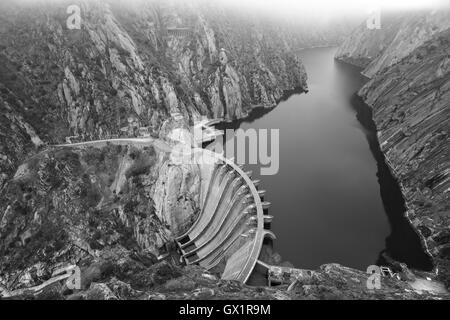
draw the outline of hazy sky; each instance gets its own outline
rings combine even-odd
[[[450,9],[450,0],[104,0],[107,1],[118,1],[127,4],[133,3],[137,5],[141,2],[146,1],[179,2],[205,2],[210,5],[219,2],[236,8],[244,13],[248,12],[250,13],[261,12],[266,13],[269,17],[292,19],[299,21],[320,23],[318,22],[330,22],[347,17],[364,18],[375,9],[380,9],[382,13],[387,11],[396,10],[401,10],[434,9],[442,7],[446,7]],[[26,3],[68,1],[66,0],[8,0],[12,1]],[[78,3],[82,0],[73,0],[74,5]],[[0,4],[6,1],[0,0]]]
[[[427,8],[432,9],[439,7],[450,5],[450,0],[218,0],[224,3],[243,8],[257,8],[265,11],[269,13],[287,15],[299,15],[304,16],[308,14],[315,16],[337,17],[341,15],[362,15],[366,14],[375,8],[379,8],[383,11],[400,10],[414,10]]]

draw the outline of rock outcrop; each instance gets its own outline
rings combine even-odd
[[[412,17],[398,17],[386,30],[372,31],[357,31],[349,39],[339,51],[336,58],[367,67],[362,72],[373,77],[358,93],[373,110],[373,117],[377,127],[380,147],[393,174],[398,180],[407,206],[406,215],[423,240],[424,249],[432,256],[439,278],[449,286],[450,272],[449,240],[450,210],[449,192],[450,182],[450,142],[448,129],[450,124],[450,66],[450,25],[449,11],[431,14],[418,14]],[[373,47],[372,35],[376,35]]]
[[[296,48],[288,45],[291,39],[301,36],[301,32],[280,33],[278,23],[261,23],[262,18],[215,4],[177,1],[134,1],[131,5],[112,0],[84,0],[78,2],[80,10],[80,28],[69,29],[67,25],[70,15],[66,11],[71,2],[25,2],[3,1],[0,5],[0,107],[2,111],[2,136],[14,136],[14,141],[2,142],[1,174],[10,175],[16,166],[10,163],[19,161],[40,142],[52,144],[64,141],[66,137],[75,136],[84,140],[122,135],[130,117],[134,118],[138,127],[147,127],[151,134],[158,135],[164,121],[174,113],[181,114],[186,125],[202,115],[212,118],[222,117],[228,119],[241,118],[255,106],[273,106],[287,90],[306,87],[306,73],[301,62],[294,52]],[[318,36],[318,42],[327,42]]]
[[[417,48],[440,32],[450,27],[450,13],[445,10],[440,11],[434,11],[399,13],[383,13],[381,16],[381,29],[370,29],[364,24],[360,25],[340,46],[336,54],[336,58],[356,65],[365,68],[362,73],[370,78],[380,71],[397,63],[410,54]]]
[[[0,205],[0,286],[10,288],[35,285],[44,280],[60,264],[74,264],[86,258],[107,259],[111,255],[138,253],[154,262],[158,256],[168,254],[175,234],[185,231],[198,215],[200,188],[199,168],[190,168],[172,163],[167,155],[150,146],[142,148],[112,145],[101,148],[90,147],[82,149],[59,149],[43,151],[20,165],[13,179],[6,184]],[[34,277],[29,276],[36,268],[46,271]]]

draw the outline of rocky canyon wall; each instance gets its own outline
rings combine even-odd
[[[422,45],[436,34],[450,27],[449,11],[440,11],[408,12],[404,13],[386,12],[381,15],[381,29],[368,29],[365,23],[361,24],[340,46],[336,54],[336,58],[356,65],[364,68],[362,73],[370,78],[380,71],[397,63],[410,54],[417,48]]]
[[[196,2],[166,1],[136,1],[126,4],[113,0],[82,0],[50,2],[28,1],[2,1],[0,13],[0,103],[1,113],[0,186],[4,183],[24,157],[42,145],[64,142],[65,137],[74,136],[84,140],[122,135],[120,129],[132,122],[138,127],[147,127],[150,134],[158,136],[164,123],[175,113],[180,114],[186,125],[202,115],[212,118],[220,117],[231,119],[243,117],[253,106],[273,106],[287,89],[306,88],[306,73],[301,62],[295,53],[295,46],[304,46],[315,36],[293,30],[286,32],[281,23],[269,23],[257,16],[218,6],[208,2],[200,5]],[[68,29],[67,21],[70,16],[65,10],[74,3],[80,7],[80,29]],[[314,43],[328,44],[331,40],[317,34]]]
[[[450,216],[449,188],[450,184],[450,142],[448,130],[450,126],[450,46],[449,12],[426,13],[388,18],[387,25],[383,24],[381,30],[368,30],[362,25],[341,47],[336,56],[339,59],[364,67],[363,73],[372,78],[358,93],[373,110],[373,117],[377,127],[380,146],[394,175],[399,181],[407,207],[406,215],[422,238],[424,247],[432,256],[439,276],[449,285],[450,271],[450,234],[449,230]]]

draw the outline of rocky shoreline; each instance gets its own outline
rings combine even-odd
[[[383,68],[365,73],[371,75],[371,80],[357,93],[373,111],[373,119],[377,127],[380,146],[393,175],[397,178],[406,204],[406,217],[420,236],[424,249],[432,256],[435,267],[434,271],[439,279],[449,286],[449,222],[450,224],[448,189],[450,185],[449,172],[449,139],[447,129],[449,125],[449,111],[447,106],[449,99],[449,31],[446,25],[439,25],[440,21],[431,19],[428,23],[436,23],[436,33],[428,34],[414,42],[415,47],[404,53],[400,44],[385,39],[381,50],[357,65],[371,69],[382,61],[386,64],[389,56],[396,53],[404,57]],[[361,61],[365,46],[371,37],[369,33],[359,31],[352,37],[361,37],[363,41],[351,43],[347,42],[337,54],[336,58],[353,64],[355,59]],[[396,34],[404,34],[411,24],[409,22],[396,29]],[[378,33],[385,35],[386,30]]]

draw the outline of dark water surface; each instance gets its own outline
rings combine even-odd
[[[405,261],[410,265],[423,268],[428,263],[417,236],[402,216],[404,205],[398,186],[390,174],[379,151],[373,124],[367,111],[353,94],[368,80],[359,74],[359,69],[333,60],[336,48],[319,48],[300,51],[308,76],[309,94],[295,94],[271,110],[256,110],[247,119],[232,123],[227,127],[254,128],[276,128],[280,130],[280,165],[278,174],[269,176],[259,176],[259,167],[249,165],[245,167],[253,170],[253,176],[262,180],[261,189],[267,190],[266,200],[271,202],[270,214],[275,216],[271,228],[277,237],[273,247],[286,260],[301,268],[315,268],[324,263],[335,262],[364,270],[370,265],[379,262],[379,254],[387,247],[392,255]]]

